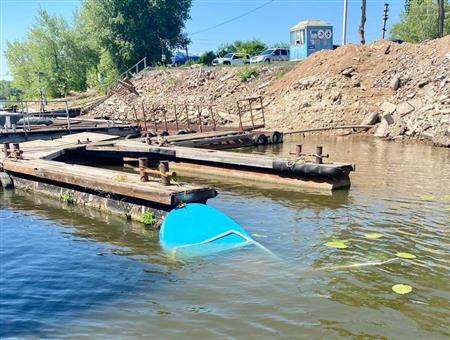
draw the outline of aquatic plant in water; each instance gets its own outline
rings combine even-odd
[[[348,248],[348,247],[347,243],[350,241],[346,240],[334,240],[325,243],[325,246],[339,249],[343,249]]]
[[[70,191],[65,190],[61,195],[61,197],[60,197],[62,201],[69,204],[73,204],[74,203],[74,199]]]
[[[392,290],[396,293],[402,295],[410,293],[413,290],[411,286],[404,284],[397,284],[393,286],[392,285]]]
[[[369,233],[365,234],[365,237],[369,239],[377,239],[383,237],[384,235],[377,233]]]
[[[410,253],[404,252],[397,252],[395,255],[398,257],[405,259],[415,259],[416,257],[416,255]]]
[[[155,212],[149,211],[151,210],[146,210],[141,214],[140,221],[146,225],[153,225],[156,223],[156,219],[154,213]]]

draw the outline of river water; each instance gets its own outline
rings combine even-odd
[[[251,152],[289,154],[300,141],[306,152],[313,152],[316,145],[324,145],[324,153],[330,153],[331,159],[356,163],[356,172],[352,174],[352,189],[332,195],[294,192],[214,181],[196,181],[215,185],[221,194],[209,203],[231,216],[278,257],[272,257],[257,249],[250,248],[203,258],[178,261],[165,257],[158,244],[157,234],[140,225],[94,211],[59,203],[41,196],[20,192],[0,192],[0,265],[0,338],[152,338],[156,339],[251,338],[318,338],[441,339],[450,337],[449,318],[450,296],[449,292],[450,150],[426,146],[384,142],[366,137],[312,137],[288,140],[282,145],[258,149]],[[397,295],[390,288],[397,283],[412,285],[413,291],[406,295]],[[323,245],[334,238],[348,240],[348,249],[336,249]],[[395,253],[401,251],[417,255],[415,260],[395,259]],[[384,236],[377,239],[367,238],[366,233],[378,233]]]

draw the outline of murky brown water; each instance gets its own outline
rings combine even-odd
[[[287,192],[281,189],[263,189],[213,181],[197,180],[215,185],[221,194],[209,203],[229,214],[280,259],[271,258],[257,250],[247,249],[181,263],[168,260],[159,247],[156,234],[138,225],[77,207],[68,207],[40,196],[20,193],[0,192],[1,255],[0,296],[0,337],[20,337],[183,338],[338,338],[440,339],[450,337],[449,319],[450,295],[449,290],[450,150],[420,145],[405,145],[358,137],[323,137],[317,136],[252,151],[281,154],[292,152],[296,143],[303,143],[305,152],[313,152],[316,145],[322,145],[333,160],[357,163],[350,191],[324,195]],[[399,250],[417,255],[415,260],[397,260],[380,265],[348,266],[355,264],[379,263],[393,259]],[[391,286],[398,283],[411,285],[414,292],[403,296],[392,293]],[[348,249],[334,249],[323,245],[333,239],[349,240]],[[383,238],[371,239],[364,236],[368,233],[380,233]]]

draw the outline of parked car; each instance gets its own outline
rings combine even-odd
[[[278,61],[289,61],[289,49],[285,48],[272,48],[274,49],[269,49],[262,52],[258,55],[252,57],[251,59],[251,63],[267,62]]]
[[[250,57],[248,54],[238,53],[228,53],[223,57],[219,58],[215,58],[212,62],[212,65],[217,65],[221,64],[226,65],[239,65],[246,64],[250,63]]]
[[[176,52],[171,58],[171,61],[170,66],[176,67],[177,66],[184,65],[187,61],[186,55],[185,54],[180,52]],[[189,55],[189,61],[194,61],[194,62],[199,60],[199,56]]]

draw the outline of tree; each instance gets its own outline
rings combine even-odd
[[[42,87],[48,96],[53,97],[65,96],[70,90],[82,91],[86,89],[86,72],[89,65],[96,62],[96,55],[85,42],[86,39],[75,30],[69,27],[62,17],[50,16],[45,10],[39,10],[36,21],[23,42],[8,42],[5,54],[13,79],[13,85],[23,91],[28,98],[38,96]]]
[[[364,29],[366,21],[366,0],[361,0],[361,20],[358,31],[359,33],[360,38],[360,42],[363,46],[365,43],[365,34]]]
[[[117,70],[122,71],[145,56],[151,62],[159,62],[161,55],[161,47],[166,48],[176,47],[180,40],[181,32],[188,18],[192,0],[84,0],[81,17],[86,30],[95,40],[99,47],[107,50]]]
[[[268,46],[263,42],[254,38],[253,40],[244,41],[238,40],[230,44],[229,43],[220,45],[216,53],[218,56],[222,56],[228,53],[234,52],[250,54],[251,55],[255,55],[268,48]]]
[[[216,59],[216,55],[213,51],[209,51],[200,55],[198,62],[199,63],[207,65],[210,65],[212,62],[215,57]]]
[[[401,20],[392,26],[391,31],[391,38],[397,38],[409,42],[420,42],[429,39],[433,39],[439,37],[438,26],[438,6],[435,0],[410,0],[406,9],[401,15]],[[446,18],[443,25],[443,35],[450,34],[450,22],[449,18],[450,12],[450,6],[448,1],[444,1],[445,5]]]
[[[444,29],[445,13],[445,9],[444,0],[438,0],[438,37],[442,38],[444,35]]]
[[[273,48],[284,48],[288,49],[290,47],[288,43],[284,42],[279,42],[274,44],[270,47]]]

